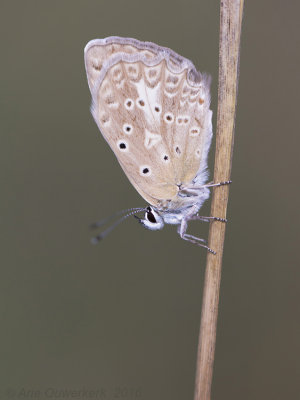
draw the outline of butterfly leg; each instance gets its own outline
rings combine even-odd
[[[206,242],[206,240],[202,239],[192,235],[186,233],[187,227],[187,220],[185,219],[183,219],[180,226],[178,228],[178,233],[182,239],[190,242],[199,246],[208,249],[206,250],[212,253],[212,254],[216,254],[216,252],[214,251],[205,244]]]
[[[230,180],[226,181],[224,181],[216,183],[212,182],[210,182],[202,186],[203,187],[216,187],[230,184],[233,182]]]
[[[199,186],[196,185],[198,184],[194,184],[193,186],[188,187],[182,186],[180,187],[179,196],[183,196],[181,197],[188,196],[195,196],[199,195],[199,191],[204,189],[207,188],[213,187],[217,187],[230,184],[233,182],[231,180],[227,180],[229,181],[226,181],[215,183],[212,181],[206,184]]]
[[[199,220],[204,222],[217,221],[226,223],[227,221],[227,219],[219,218],[220,217],[208,216],[203,216],[195,215],[191,217],[190,216],[189,221],[194,220]]]

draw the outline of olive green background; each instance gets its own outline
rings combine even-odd
[[[144,206],[144,202],[129,183],[96,126],[89,111],[90,99],[83,62],[83,49],[88,40],[114,35],[133,37],[167,46],[193,61],[197,68],[212,74],[212,105],[215,127],[217,102],[219,1],[168,0],[6,1],[1,2],[0,23],[1,57],[1,299],[0,399],[67,399],[61,390],[73,390],[75,398],[163,400],[193,399],[195,365],[206,253],[203,249],[180,240],[173,226],[158,232],[145,231],[132,217],[97,246],[90,245],[89,223],[122,208]],[[299,6],[297,2],[267,1],[246,1],[242,37],[240,78],[234,155],[222,278],[216,354],[212,395],[213,399],[293,399],[298,397],[299,363],[299,166]],[[208,232],[208,224],[193,223],[190,230],[204,238]],[[210,155],[210,170],[213,166],[214,143]],[[201,212],[209,215],[208,201]]]

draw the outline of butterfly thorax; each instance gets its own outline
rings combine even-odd
[[[209,189],[204,187],[203,188],[195,189],[191,186],[190,188],[184,187],[179,191],[175,199],[165,201],[161,201],[159,207],[152,207],[163,219],[165,223],[170,224],[180,224],[183,219],[189,216],[191,216],[197,213],[203,204],[205,200],[209,198]]]

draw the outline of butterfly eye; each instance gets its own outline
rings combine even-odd
[[[152,223],[156,223],[157,222],[155,218],[155,217],[151,211],[147,211],[146,216],[147,220]]]
[[[144,219],[140,219],[138,218],[140,223],[146,228],[152,230],[159,230],[163,228],[164,224],[163,218],[154,210],[153,210],[151,206],[148,206],[145,211],[146,211],[145,214]]]

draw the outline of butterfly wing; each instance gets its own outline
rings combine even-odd
[[[197,72],[192,63],[169,49],[146,42],[140,42],[134,39],[112,37],[100,40],[94,40],[88,43],[85,49],[85,62],[89,86],[92,94],[92,113],[100,130],[114,152],[122,168],[133,185],[146,201],[157,208],[165,200],[175,200],[180,185],[189,186],[196,177],[198,186],[206,179],[206,161],[212,134],[209,86],[209,78]]]

